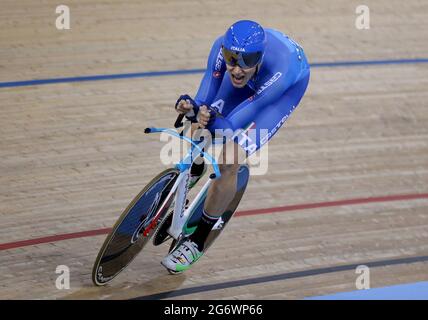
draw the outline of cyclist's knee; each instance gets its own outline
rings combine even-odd
[[[222,176],[229,176],[236,175],[239,169],[240,164],[220,164],[219,166],[220,172]]]
[[[221,160],[221,164],[228,165],[234,165],[233,169],[234,167],[236,170],[236,168],[240,166],[238,165],[244,162],[246,157],[245,151],[236,143],[232,141],[229,141],[228,143],[223,146],[222,153],[220,158]]]

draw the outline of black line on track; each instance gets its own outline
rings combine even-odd
[[[390,266],[404,264],[409,264],[428,261],[428,256],[419,256],[415,257],[410,257],[368,262],[343,265],[293,272],[258,277],[231,281],[206,285],[185,288],[172,291],[167,291],[149,295],[136,297],[130,300],[157,300],[176,297],[203,292],[211,291],[230,288],[257,284],[284,280],[326,274],[343,271],[354,270],[361,265],[365,265],[371,268]]]

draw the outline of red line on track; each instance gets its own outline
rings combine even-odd
[[[269,214],[273,213],[318,208],[351,205],[371,203],[396,201],[420,199],[424,199],[428,198],[428,193],[421,194],[395,195],[388,196],[351,199],[344,200],[294,205],[276,207],[241,211],[236,212],[236,216],[246,216],[260,214]],[[64,240],[88,237],[106,234],[110,232],[111,228],[105,228],[101,229],[91,230],[80,232],[62,234],[14,242],[0,244],[0,251],[34,245],[55,242]]]
[[[428,192],[423,194],[396,195],[377,197],[361,198],[344,200],[325,202],[314,203],[295,205],[276,207],[262,209],[258,209],[242,211],[236,212],[235,216],[243,216],[281,212],[308,209],[349,205],[363,204],[367,203],[384,202],[407,200],[421,199],[428,198]]]
[[[87,231],[71,233],[55,235],[45,237],[26,240],[19,241],[15,242],[0,244],[0,251],[5,250],[22,247],[40,244],[47,243],[55,242],[65,240],[78,238],[89,237],[99,235],[106,234],[110,232],[111,228],[105,228],[103,229],[91,230]]]

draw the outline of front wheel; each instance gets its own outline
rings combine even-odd
[[[174,199],[174,195],[170,192],[179,174],[179,170],[171,168],[164,171],[154,178],[132,201],[121,215],[104,242],[95,261],[92,272],[92,280],[95,285],[99,286],[107,284],[129,265],[131,262],[144,247],[156,230],[156,224],[158,219],[162,219],[167,212]]]

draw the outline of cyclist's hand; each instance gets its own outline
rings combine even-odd
[[[185,114],[192,110],[193,106],[190,101],[191,100],[185,99],[187,100],[182,99],[178,104],[176,108],[177,112],[181,114]]]
[[[210,119],[211,115],[206,105],[200,106],[197,118],[198,123],[203,127],[207,126],[208,123]]]

